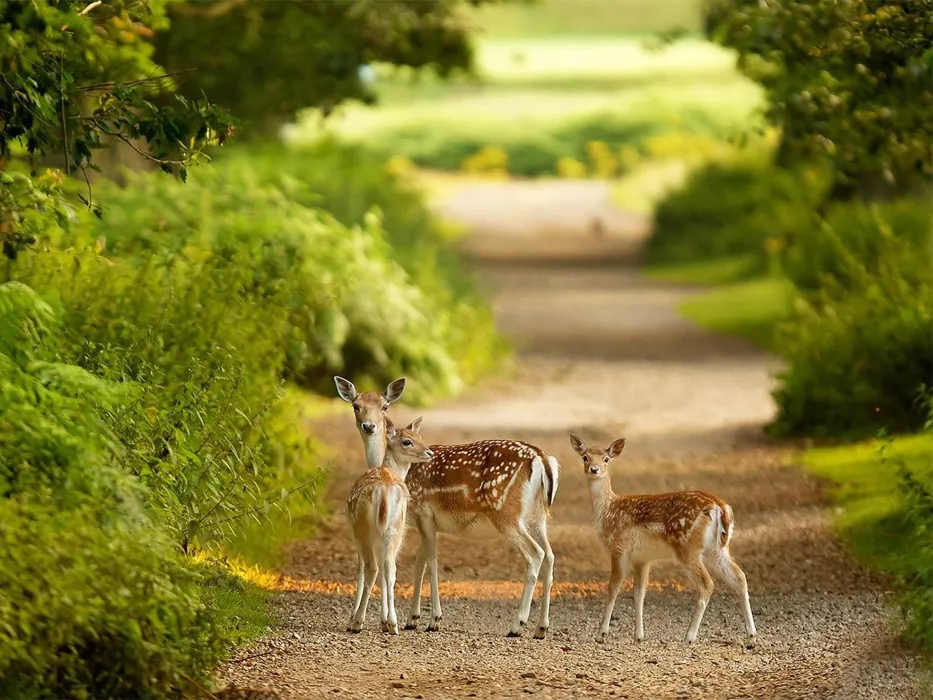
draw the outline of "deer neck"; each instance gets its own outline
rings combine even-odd
[[[399,462],[390,451],[386,450],[385,453],[385,457],[382,466],[396,474],[403,480],[405,479],[410,468],[411,464],[407,462]]]
[[[372,435],[366,435],[362,436],[367,464],[369,468],[375,468],[383,465],[386,453],[386,440],[384,428]]]
[[[597,527],[601,528],[606,514],[611,503],[614,497],[610,477],[607,475],[600,479],[590,481],[589,485],[594,514],[596,521]]]

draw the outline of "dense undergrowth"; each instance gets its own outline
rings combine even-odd
[[[741,335],[780,355],[785,360],[774,394],[777,412],[769,431],[776,437],[805,436],[831,442],[862,440],[881,433],[899,435],[895,440],[811,450],[802,457],[811,470],[835,484],[833,496],[843,508],[838,518],[840,533],[857,558],[897,579],[907,639],[928,650],[933,650],[933,575],[929,534],[933,529],[933,436],[930,431],[930,385],[933,380],[933,200],[922,195],[873,202],[860,200],[838,201],[828,198],[826,173],[813,167],[788,171],[775,166],[768,155],[754,151],[716,160],[695,172],[657,208],[655,229],[646,253],[658,276],[688,282],[721,284],[719,288],[684,302],[683,313],[715,330]]]
[[[296,516],[314,507],[316,489],[326,477],[321,448],[311,442],[298,416],[301,402],[293,386],[322,390],[336,371],[364,384],[409,375],[414,401],[452,393],[491,368],[504,355],[487,310],[449,247],[450,234],[429,215],[417,191],[369,157],[330,143],[300,152],[269,150],[236,152],[190,174],[186,185],[160,174],[132,174],[125,188],[99,184],[94,194],[106,203],[101,220],[81,211],[46,228],[40,244],[4,264],[0,283],[0,550],[0,695],[7,697],[158,697],[189,693],[210,683],[209,670],[267,624],[264,594],[224,561],[223,551],[248,553],[267,520],[287,511]]]

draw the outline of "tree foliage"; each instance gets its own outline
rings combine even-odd
[[[473,58],[468,34],[471,28],[459,10],[464,4],[478,5],[502,0],[317,0],[310,2],[291,0],[272,2],[259,0],[189,0],[168,7],[171,24],[156,34],[156,59],[171,71],[194,69],[181,84],[182,93],[192,99],[204,92],[238,116],[250,121],[255,129],[276,125],[302,108],[317,107],[327,111],[344,100],[355,99],[371,102],[375,99],[360,75],[360,66],[378,62],[421,68],[431,67],[444,76],[457,69],[470,69]]]
[[[34,167],[38,159],[51,156],[59,159],[67,175],[95,169],[94,152],[114,140],[122,141],[166,171],[185,176],[187,167],[195,162],[209,144],[224,142],[233,125],[224,111],[204,100],[189,100],[177,95],[171,104],[156,104],[154,96],[172,94],[173,82],[153,61],[150,40],[154,30],[165,25],[167,0],[29,0],[0,0],[0,171],[12,156],[26,155]],[[52,182],[34,183],[21,178],[15,182],[4,181],[16,190],[0,194],[0,239],[6,257],[12,257],[35,238],[27,215],[36,199],[51,198],[60,203],[60,193]]]
[[[864,196],[874,197],[907,191],[928,180],[933,171],[933,5],[933,0],[898,2],[872,0],[706,0],[707,31],[715,40],[738,51],[740,70],[764,87],[768,101],[766,115],[770,122],[783,128],[783,139],[779,155],[784,164],[801,159],[825,159],[832,165],[836,178],[835,197]]]

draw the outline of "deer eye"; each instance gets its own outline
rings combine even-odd
[[[589,461],[589,457],[586,455],[585,454],[582,458],[582,460],[585,464],[586,463]]]
[[[406,439],[402,441],[403,446],[407,447],[411,447],[412,446],[412,442],[410,439]]]
[[[389,406],[390,405],[386,404],[382,406],[382,411],[385,412],[388,410]]]
[[[353,409],[355,413],[359,413],[360,409],[360,406],[355,404],[353,405]]]
[[[607,457],[604,459],[604,463],[607,464],[608,464],[610,460],[609,457]]]

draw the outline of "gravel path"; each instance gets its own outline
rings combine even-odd
[[[645,230],[644,221],[609,214],[607,189],[596,183],[503,185],[462,191],[444,210],[473,225],[467,245],[495,303],[501,327],[520,347],[516,377],[487,384],[467,396],[423,412],[425,437],[434,442],[460,442],[489,437],[524,438],[558,457],[563,470],[550,528],[557,568],[548,640],[504,637],[521,591],[522,562],[506,543],[484,528],[466,537],[441,536],[439,544],[444,615],[440,633],[408,632],[393,638],[379,632],[377,601],[372,602],[366,628],[359,637],[345,634],[355,583],[355,557],[343,518],[343,501],[364,463],[350,413],[315,424],[312,430],[345,453],[329,496],[335,516],[318,524],[317,537],[292,546],[275,606],[283,626],[249,653],[258,655],[232,664],[221,671],[221,681],[283,697],[448,698],[472,697],[767,698],[920,698],[915,662],[898,646],[891,628],[883,582],[854,566],[834,540],[818,484],[788,464],[787,450],[764,442],[760,427],[771,417],[770,378],[777,362],[738,340],[714,336],[678,318],[674,306],[691,291],[655,284],[638,274],[631,256]],[[627,436],[626,453],[613,465],[616,492],[650,492],[693,488],[714,491],[733,504],[737,522],[733,553],[747,574],[760,639],[754,649],[744,649],[741,613],[737,601],[717,588],[694,648],[681,643],[693,602],[677,568],[654,568],[645,609],[646,643],[634,645],[631,594],[619,601],[607,644],[594,643],[608,574],[608,557],[595,535],[582,467],[566,439],[571,430],[596,443]],[[411,533],[399,564],[399,617],[406,618],[417,535]],[[398,406],[392,415],[403,422],[417,414]]]

